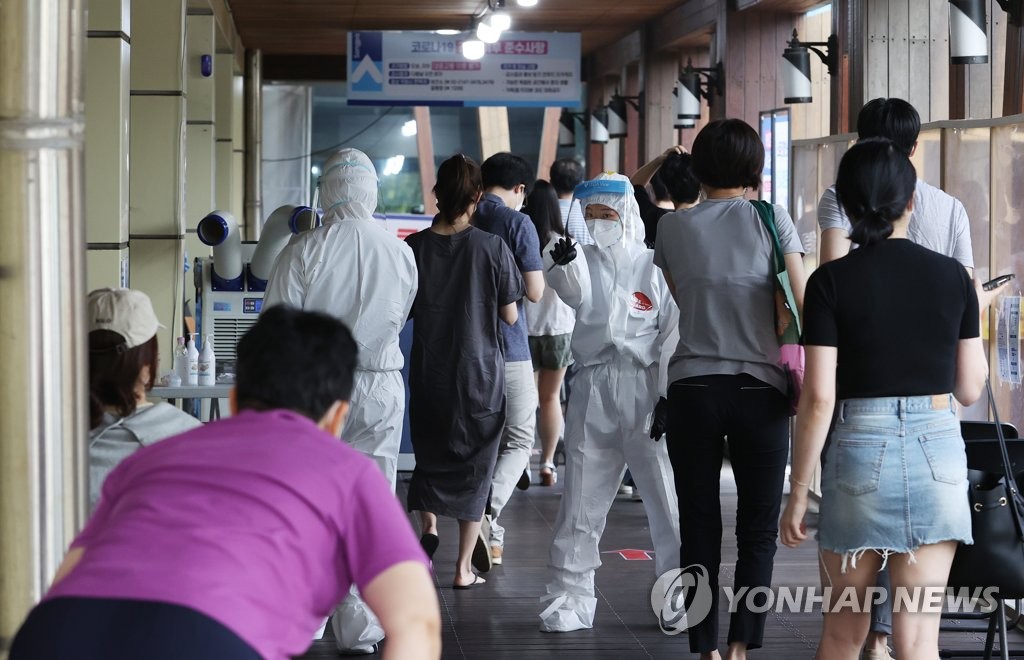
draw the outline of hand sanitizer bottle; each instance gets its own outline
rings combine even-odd
[[[187,346],[188,378],[182,384],[192,386],[198,385],[198,367],[199,353],[195,345],[195,333],[191,333]]]
[[[198,358],[198,384],[202,386],[211,386],[216,384],[216,364],[213,343],[213,336],[208,334],[203,341],[203,347]]]
[[[185,337],[181,336],[176,339],[176,344],[173,356],[173,369],[179,378],[179,385],[187,384],[189,371],[188,362],[188,355],[185,342]]]

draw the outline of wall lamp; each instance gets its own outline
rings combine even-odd
[[[674,129],[694,128],[696,125],[696,119],[683,116],[682,99],[682,86],[678,81],[673,90],[675,112],[673,126]]]
[[[610,135],[609,126],[609,116],[608,105],[600,106],[590,113],[589,131],[591,143],[604,144],[609,142]]]
[[[799,42],[796,29],[794,28],[792,40],[788,44],[782,56],[784,61],[781,73],[783,83],[784,103],[807,103],[812,102],[809,53],[813,51],[825,64],[830,75],[835,75],[838,66],[838,39],[836,35],[829,35],[827,42]],[[819,47],[825,46],[824,53]]]
[[[587,117],[587,113],[575,113],[563,108],[561,113],[559,122],[558,147],[571,147],[575,146],[575,135],[577,120],[581,121],[585,121]]]
[[[713,105],[713,99],[716,92],[719,97],[723,95],[724,70],[720,61],[713,67],[692,67],[692,61],[688,60],[687,65],[680,74],[677,87],[674,91],[677,102],[677,120],[695,120],[701,117],[700,98],[707,98],[709,108]],[[691,127],[695,124],[691,122],[689,126],[682,127]]]
[[[970,64],[987,63],[989,50],[986,26],[987,1],[983,0],[949,0],[950,58],[951,64]],[[1024,24],[1024,0],[997,0],[1000,7],[1009,14],[1009,23],[1019,26]]]
[[[575,146],[576,121],[585,122],[589,119],[589,126],[590,142],[601,144],[609,142],[609,110],[607,105],[596,108],[593,112],[573,113],[566,109],[562,110],[559,122],[559,128],[558,147],[571,147]]]
[[[622,138],[626,137],[628,133],[626,111],[627,113],[627,104],[633,107],[638,113],[643,114],[643,94],[642,92],[636,96],[621,96],[616,92],[607,105],[607,129],[609,138]]]

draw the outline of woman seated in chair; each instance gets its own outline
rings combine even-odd
[[[944,588],[958,542],[972,543],[966,456],[955,404],[971,405],[980,396],[988,369],[979,334],[979,301],[967,272],[957,261],[912,243],[906,238],[917,174],[907,156],[886,139],[867,139],[856,143],[841,160],[836,185],[837,195],[853,226],[850,239],[861,247],[843,258],[823,265],[809,278],[803,307],[807,368],[797,420],[790,498],[781,522],[782,543],[793,548],[807,538],[804,520],[808,502],[808,486],[835,411],[835,426],[823,461],[818,541],[823,586],[832,588],[817,659],[856,660],[869,626],[869,609],[862,606],[881,566],[890,566],[893,598],[901,589]],[[917,611],[894,612],[894,654],[902,660],[937,657],[941,606],[929,607],[926,597]],[[856,594],[856,607],[851,606],[850,589]]]

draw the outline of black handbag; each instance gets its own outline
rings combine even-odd
[[[1024,598],[1024,500],[1021,496],[1014,476],[1002,425],[999,419],[990,384],[987,380],[986,386],[995,424],[1003,468],[1002,473],[968,470],[969,499],[971,510],[973,545],[960,544],[955,554],[948,582],[949,587],[970,589],[996,587],[1000,599]]]

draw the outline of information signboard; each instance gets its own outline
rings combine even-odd
[[[431,105],[533,107],[578,105],[580,97],[580,33],[503,32],[496,43],[486,45],[485,55],[479,60],[465,59],[461,53],[461,44],[468,35],[443,36],[429,31],[363,31],[348,33],[348,105]]]

